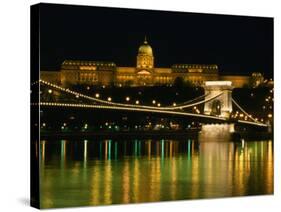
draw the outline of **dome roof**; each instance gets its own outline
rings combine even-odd
[[[145,37],[144,43],[139,47],[138,53],[141,54],[152,56],[153,56],[153,52],[151,47],[148,43]]]

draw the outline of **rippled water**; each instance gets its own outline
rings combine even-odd
[[[236,143],[219,139],[210,141],[203,136],[196,140],[186,139],[176,140],[140,140],[136,139],[120,140],[102,140],[98,139],[80,140],[44,140],[40,141],[41,153],[40,170],[41,180],[40,184],[41,194],[41,207],[45,208],[113,204],[147,202],[188,199],[226,197],[248,195],[273,194],[273,145],[271,140],[263,141],[248,141]]]

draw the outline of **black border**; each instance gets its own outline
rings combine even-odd
[[[40,169],[39,164],[39,153],[40,149],[39,145],[40,140],[39,127],[39,116],[40,110],[39,105],[35,106],[30,104],[30,124],[31,122],[30,132],[31,137],[30,148],[30,205],[36,208],[40,209],[40,178],[39,174]],[[40,37],[39,39],[40,33],[40,4],[30,6],[30,70],[30,78],[31,86],[30,84],[31,96],[31,102],[35,103],[39,103],[40,88],[40,84],[34,82],[39,82],[40,60],[40,52],[39,54],[40,46]]]

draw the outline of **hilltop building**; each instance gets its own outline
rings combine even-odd
[[[250,82],[251,77],[247,76],[220,76],[219,73],[218,66],[214,64],[209,64],[205,65],[199,64],[174,64],[170,67],[166,68],[159,68],[154,66],[154,60],[153,49],[152,49],[145,37],[143,44],[139,47],[136,59],[136,67],[123,67],[117,66],[114,62],[106,61],[89,61],[67,60],[64,61],[61,66],[61,70],[56,72],[46,71],[41,71],[41,79],[52,82],[64,85],[78,84],[99,85],[133,86],[143,86],[166,85],[173,84],[177,78],[190,83],[200,86],[206,81],[226,80],[231,81],[234,87],[241,87]],[[255,74],[255,78],[257,78],[257,74]]]

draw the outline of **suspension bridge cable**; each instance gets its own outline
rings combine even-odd
[[[149,112],[156,113],[171,114],[187,116],[193,116],[198,117],[207,118],[224,121],[227,119],[220,117],[207,115],[201,114],[197,114],[185,112],[175,111],[160,110],[152,109],[137,108],[125,107],[116,106],[102,105],[82,104],[65,103],[47,102],[42,102],[38,103],[33,103],[32,105],[50,106],[53,107],[65,107],[84,108],[96,108],[103,109],[122,110],[130,111]]]
[[[261,124],[263,123],[259,122],[250,116],[237,102],[232,98],[232,101],[244,114],[252,120],[257,123]]]
[[[67,88],[67,89],[51,83],[41,80],[39,81],[42,82],[42,83],[68,93],[94,101],[101,103],[110,105],[128,107],[139,108],[154,109],[159,110],[163,109],[168,110],[174,110],[187,108],[195,106],[212,100],[216,98],[221,95],[222,95],[222,92],[214,96],[209,98],[192,104],[180,106],[164,107],[157,107],[141,105],[136,105],[119,103],[103,100],[85,95],[71,90]]]
[[[204,94],[191,100],[189,100],[179,104],[176,105],[179,106],[191,103],[192,102],[200,99],[203,98],[208,97],[206,96],[210,95],[210,93],[205,93],[207,94]]]
[[[178,106],[185,105],[197,100],[199,100],[199,99],[207,97],[210,93],[206,93],[202,95],[193,99],[189,100],[179,104],[176,105]],[[39,82],[48,83],[48,82],[41,80],[39,80],[34,82],[30,85],[32,86],[39,83]],[[54,84],[50,83],[49,84],[49,85],[54,86]]]
[[[90,108],[105,109],[118,110],[146,112],[160,113],[167,114],[171,114],[187,116],[193,116],[197,117],[215,119],[213,120],[227,121],[227,119],[220,117],[207,115],[201,114],[197,114],[185,112],[175,111],[159,110],[155,110],[139,108],[122,107],[118,106],[101,105],[83,104],[64,103],[50,102],[42,102],[38,103],[33,103],[30,105],[34,106],[39,105],[43,106],[60,107],[64,107],[83,108]],[[248,121],[238,120],[238,122],[253,125],[265,127],[267,127],[267,125],[266,124],[253,122]]]

